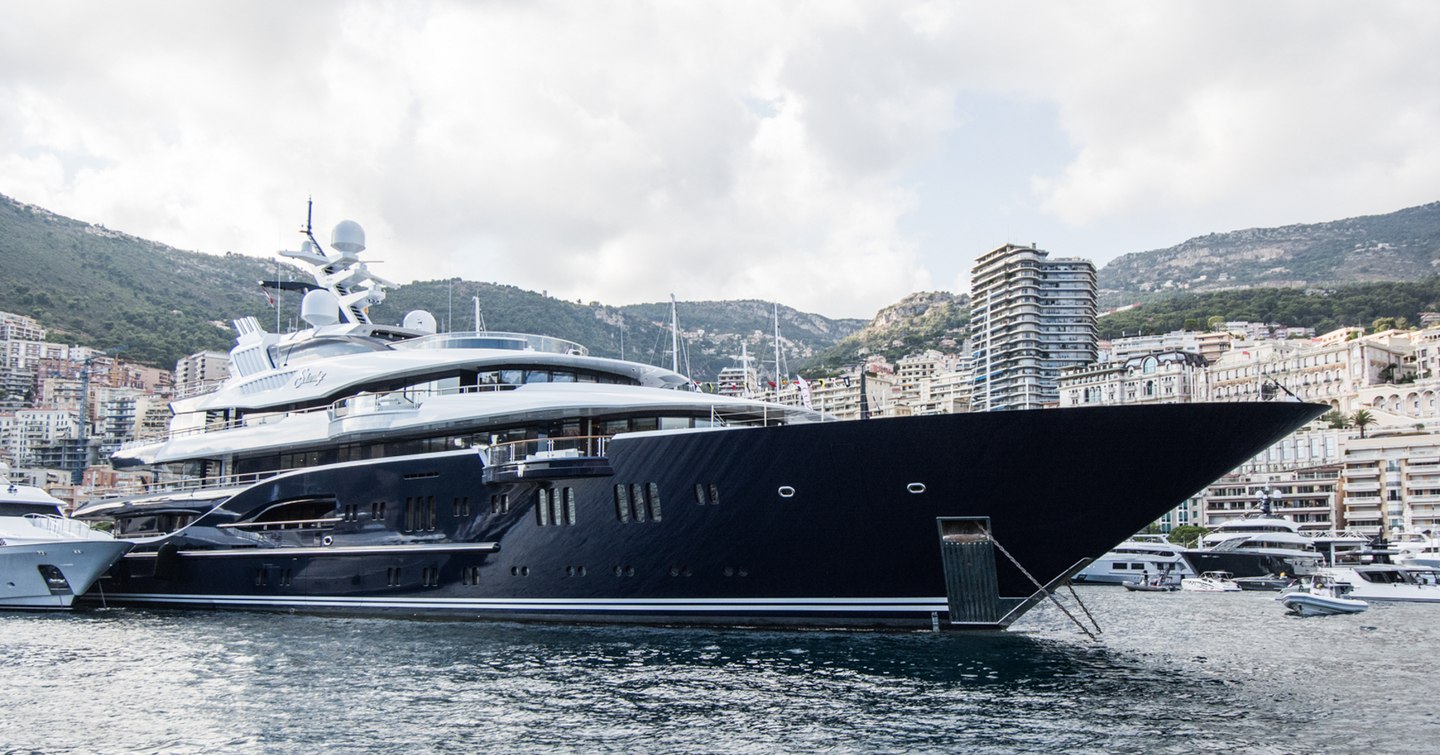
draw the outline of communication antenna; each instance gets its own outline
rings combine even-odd
[[[313,235],[313,195],[307,197],[307,218],[303,233],[310,241],[318,252],[322,247]]]

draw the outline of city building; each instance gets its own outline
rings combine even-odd
[[[1127,358],[1122,362],[1099,363],[1063,369],[1058,384],[1060,407],[1097,405],[1168,403],[1186,403],[1199,400],[1207,394],[1208,373],[1204,359],[1197,353],[1182,351],[1168,351]]]
[[[1054,407],[1059,405],[1058,384],[1061,369],[1094,363],[1097,359],[1095,266],[1090,261],[1070,258],[1049,259],[1048,253],[1032,247],[1007,244],[979,256],[972,271],[971,300],[971,345],[974,375],[972,406],[975,410],[1004,410]]]
[[[177,361],[174,373],[173,384],[176,398],[182,398],[206,392],[217,386],[229,377],[229,354],[212,350],[192,354]]]

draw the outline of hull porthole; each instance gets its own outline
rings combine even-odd
[[[792,486],[785,485],[778,488],[777,492],[780,497],[785,498],[790,498],[794,496],[796,491]]]
[[[926,487],[924,483],[918,482],[911,482],[906,487],[907,491],[912,494],[921,494],[926,491]]]

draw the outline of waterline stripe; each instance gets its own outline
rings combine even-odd
[[[348,556],[381,555],[397,553],[424,553],[428,554],[450,552],[497,552],[501,549],[497,542],[455,543],[402,545],[254,548],[215,550],[193,550],[179,551],[177,555],[189,558],[197,557],[218,558],[277,558],[295,556]],[[128,558],[156,558],[156,552],[129,553]]]
[[[613,599],[459,599],[308,597],[185,595],[110,593],[107,597],[112,600],[161,603],[226,605],[239,606],[417,608],[463,610],[524,611],[606,611],[629,612],[664,611],[697,612],[736,611],[779,612],[785,611],[816,612],[824,611],[879,612],[948,610],[945,598],[809,598],[787,599],[765,598],[743,599],[659,599],[644,601]]]

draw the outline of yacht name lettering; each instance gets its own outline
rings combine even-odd
[[[326,375],[325,371],[315,370],[311,370],[307,368],[300,371],[293,382],[293,386],[298,388],[308,384],[313,384],[318,385],[325,379]]]

